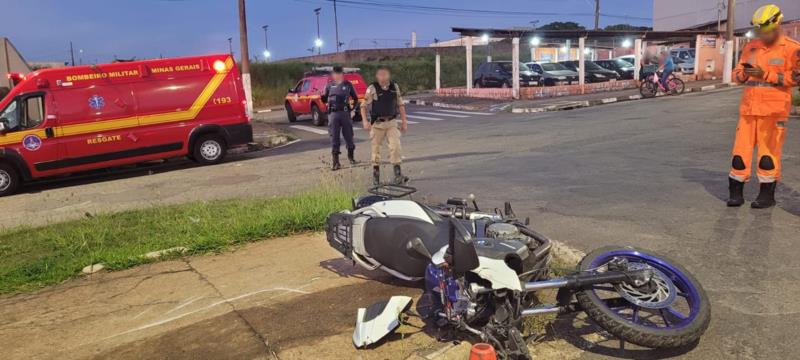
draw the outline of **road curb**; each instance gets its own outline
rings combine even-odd
[[[620,102],[637,100],[642,99],[642,95],[635,95],[623,96],[589,100],[581,101],[565,102],[549,105],[545,105],[537,107],[516,107],[512,108],[512,113],[534,113],[558,111],[589,107],[613,103]],[[727,88],[731,86],[730,84],[723,83],[721,84],[710,85],[688,88],[686,89],[685,93],[709,91],[718,89]],[[664,96],[663,93],[657,96]]]

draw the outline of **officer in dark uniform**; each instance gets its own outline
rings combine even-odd
[[[334,66],[331,74],[333,79],[326,87],[321,97],[322,101],[327,103],[329,126],[329,133],[331,137],[332,149],[332,170],[335,171],[341,168],[339,159],[341,140],[340,135],[344,136],[350,164],[355,164],[357,163],[354,157],[355,144],[353,138],[353,127],[351,115],[352,107],[351,102],[354,104],[358,102],[358,97],[354,88],[350,82],[344,79],[343,68],[340,66]]]

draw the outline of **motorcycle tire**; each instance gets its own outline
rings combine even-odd
[[[672,348],[685,346],[696,342],[708,328],[711,316],[710,303],[706,293],[695,277],[683,267],[670,259],[647,250],[630,247],[610,246],[597,249],[585,256],[578,265],[580,271],[592,271],[605,264],[615,257],[625,258],[631,263],[637,262],[655,268],[668,279],[658,275],[658,279],[672,282],[673,288],[661,289],[668,293],[674,289],[676,293],[669,303],[658,309],[636,305],[623,297],[622,301],[632,313],[631,315],[623,314],[626,310],[626,306],[613,307],[598,295],[599,285],[576,292],[576,297],[580,305],[590,318],[605,330],[619,338],[630,343],[650,348]],[[665,325],[660,327],[650,319],[659,315]],[[679,300],[684,306],[685,315],[675,308]],[[615,287],[617,292],[621,297],[620,287]],[[657,310],[658,314],[649,314]],[[637,316],[641,312],[646,316]],[[648,306],[654,303],[644,303]]]

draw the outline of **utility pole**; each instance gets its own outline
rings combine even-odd
[[[246,19],[245,0],[238,0],[239,14],[239,23],[241,60],[242,82],[245,94],[247,109],[247,115],[251,116],[253,112],[253,104],[251,82],[249,68],[249,54]]]
[[[726,25],[726,40],[732,41],[733,39],[735,24],[735,0],[728,0],[727,16]]]
[[[233,55],[232,42],[232,38],[230,37],[227,39],[229,43],[229,52],[232,57]]]
[[[595,30],[599,30],[600,9],[600,0],[595,0],[595,21],[594,28]]]
[[[69,42],[70,46],[70,49],[71,65],[72,66],[74,67],[75,65],[74,50],[72,41]]]
[[[341,47],[339,36],[338,20],[337,9],[337,0],[333,0],[334,17],[335,21],[335,25],[336,45],[336,49],[337,53],[340,52],[340,45]]]
[[[321,45],[320,24],[320,20],[319,22],[320,16],[321,8],[317,8],[313,10],[316,15],[317,36],[315,43],[316,47],[317,45],[318,55],[321,54]]]

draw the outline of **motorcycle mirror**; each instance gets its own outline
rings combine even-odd
[[[480,211],[480,209],[479,209],[476,201],[476,197],[473,193],[469,194],[468,199],[472,202],[473,206],[475,209],[475,211]]]
[[[406,246],[407,250],[412,250],[428,259],[432,258],[432,256],[428,250],[424,245],[421,238],[415,237],[408,242]]]

